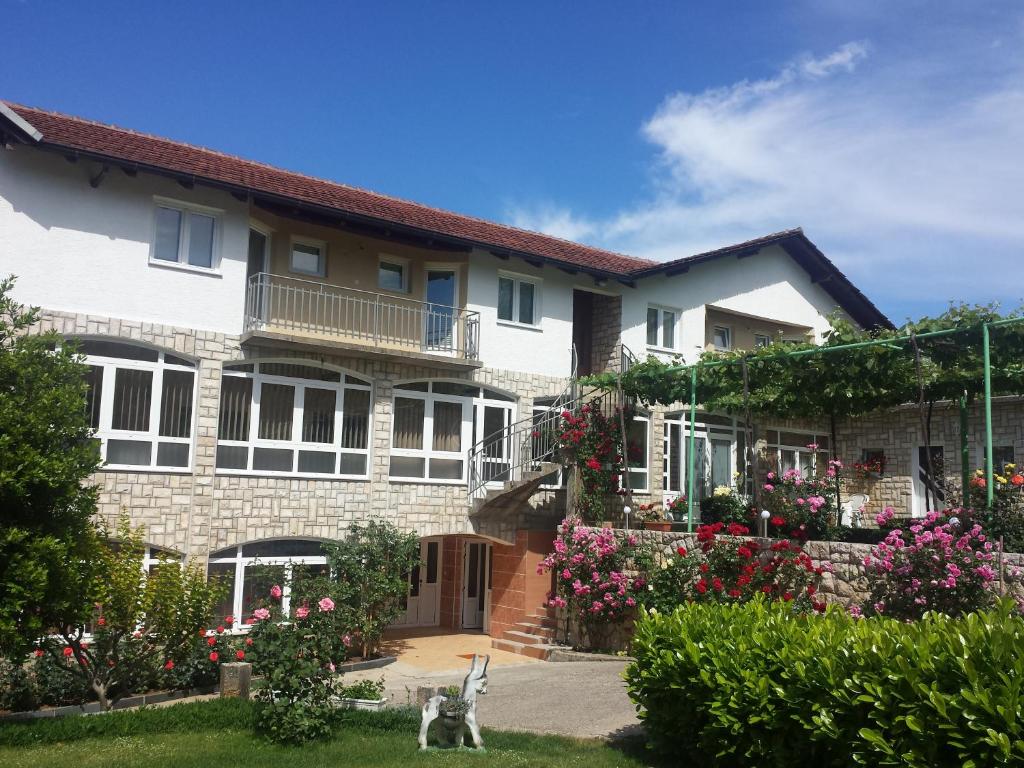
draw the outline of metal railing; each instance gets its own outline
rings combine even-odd
[[[616,408],[625,406],[616,397],[597,389],[581,390],[577,376],[576,350],[573,346],[571,376],[567,385],[546,410],[519,420],[485,437],[468,451],[469,483],[468,490],[470,501],[487,495],[488,484],[514,482],[523,478],[524,472],[540,470],[543,464],[560,462],[557,452],[562,427],[562,412],[574,411],[587,402],[610,416]],[[629,349],[620,343],[619,366],[623,373],[637,362]]]
[[[322,337],[371,345],[387,350],[427,352],[474,360],[479,358],[479,313],[455,307],[365,291],[336,285],[265,273],[256,273],[248,279],[245,309],[245,331],[276,330],[314,337]]]

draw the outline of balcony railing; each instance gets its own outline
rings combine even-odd
[[[248,279],[245,312],[245,331],[277,331],[299,336],[305,336],[373,346],[383,351],[426,353],[475,360],[479,359],[479,313],[455,307],[266,273],[257,273]]]

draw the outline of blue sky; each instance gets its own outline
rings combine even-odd
[[[1024,296],[1024,9],[1019,2],[887,2],[830,0],[784,3],[461,2],[287,3],[198,3],[60,3],[37,0],[0,0],[5,29],[0,98],[132,127],[418,201],[657,259],[672,258],[798,225],[894,320],[940,312],[951,299],[1017,306]]]

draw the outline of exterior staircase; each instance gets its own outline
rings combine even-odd
[[[534,614],[528,616],[498,637],[492,639],[491,644],[493,648],[541,660],[547,660],[553,651],[565,647],[555,643],[557,620],[554,608],[544,606],[537,609]]]
[[[533,469],[524,470],[518,473],[515,479],[506,480],[498,487],[486,487],[483,496],[477,496],[472,499],[470,515],[474,514],[486,506],[492,506],[505,502],[512,504],[517,504],[533,495],[546,477],[562,468],[561,464],[551,461],[542,461],[535,464]]]

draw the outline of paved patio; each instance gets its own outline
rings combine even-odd
[[[401,632],[390,638],[387,644],[399,660],[385,668],[347,674],[347,681],[384,678],[386,694],[394,705],[416,704],[416,691],[419,686],[460,685],[469,667],[468,655],[473,653],[490,654],[488,693],[479,699],[478,711],[481,724],[487,727],[584,737],[610,737],[634,730],[639,724],[621,678],[626,661],[578,662],[543,662],[490,648],[490,637],[473,633],[438,635],[436,629],[429,632]]]

